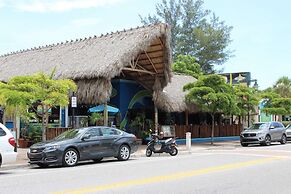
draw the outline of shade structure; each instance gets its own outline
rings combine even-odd
[[[95,112],[103,112],[104,110],[104,104],[101,105],[99,105],[91,108],[87,111],[92,113]],[[118,113],[119,111],[119,109],[111,106],[107,105],[107,109],[108,113]]]

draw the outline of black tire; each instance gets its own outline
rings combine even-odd
[[[178,149],[174,146],[171,147],[171,152],[169,154],[172,156],[176,156],[178,153]]]
[[[285,134],[283,134],[280,142],[282,144],[286,144],[287,140],[287,138]]]
[[[37,166],[39,166],[41,168],[47,168],[48,166],[48,164],[38,163]]]
[[[74,149],[72,148],[68,148],[70,149],[65,150],[63,157],[63,165],[69,167],[71,167],[77,165],[77,164],[79,160],[79,156],[78,152]]]
[[[242,148],[243,147],[247,147],[249,145],[246,143],[241,143]]]
[[[149,157],[152,155],[152,151],[150,149],[146,149],[146,156]]]
[[[93,159],[94,162],[97,163],[101,162],[103,158],[96,158],[98,159]]]
[[[124,144],[120,146],[117,159],[120,161],[125,161],[129,159],[130,157],[130,150],[129,146],[128,146]]]
[[[2,155],[0,153],[0,168],[2,164]]]
[[[266,135],[264,144],[262,145],[269,146],[271,145],[271,136],[270,135]]]

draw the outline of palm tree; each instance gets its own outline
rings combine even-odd
[[[279,78],[275,85],[274,86],[275,93],[276,91],[281,97],[286,98],[291,98],[291,79],[290,79],[286,76],[282,76],[284,77]]]
[[[103,118],[102,114],[98,113],[92,113],[92,115],[90,117],[90,121],[95,124],[96,124],[97,127],[99,121],[103,120]]]

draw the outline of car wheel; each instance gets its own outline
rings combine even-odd
[[[0,153],[0,168],[2,164],[2,155]]]
[[[149,157],[152,155],[152,151],[149,149],[147,149],[146,152],[146,156]]]
[[[102,162],[100,161],[104,158],[100,157],[102,158],[93,159],[93,160],[95,163]]]
[[[287,138],[285,134],[283,134],[280,142],[282,144],[286,144],[287,140]]]
[[[74,166],[78,163],[79,157],[78,153],[75,149],[71,148],[70,148],[66,150],[63,157],[63,164],[64,166],[68,166],[70,167]]]
[[[271,139],[270,135],[266,135],[264,145],[268,146],[271,145]]]
[[[247,147],[249,145],[246,143],[241,143],[242,148],[243,147]]]
[[[39,168],[44,168],[48,167],[48,164],[38,163],[37,166],[41,167]]]
[[[171,146],[171,152],[169,154],[172,156],[176,156],[178,153],[178,149],[177,148],[173,146],[172,148]]]
[[[119,150],[118,157],[117,156],[118,160],[123,161],[125,161],[129,159],[130,155],[130,148],[126,145],[121,145]]]

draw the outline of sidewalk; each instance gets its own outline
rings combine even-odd
[[[223,148],[225,149],[234,148],[239,145],[239,141],[224,141],[222,142],[215,142],[214,145],[211,145],[210,142],[198,142],[192,143],[191,150],[191,152],[197,152],[201,151],[202,152],[208,150],[222,149]],[[4,165],[1,166],[0,170],[8,170],[12,169],[21,168],[29,166],[28,161],[27,154],[28,148],[18,148],[17,150],[18,156],[17,154],[17,159],[15,163]],[[146,145],[140,145],[138,151],[133,154],[132,155],[133,158],[143,157],[147,157],[145,155]],[[177,154],[189,154],[189,150],[186,149],[186,145],[178,145],[178,149],[179,153]]]

